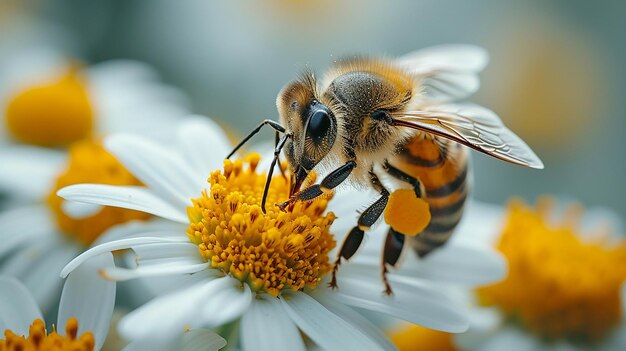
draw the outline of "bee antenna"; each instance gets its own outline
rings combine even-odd
[[[228,154],[226,158],[229,158],[240,148],[250,139],[261,130],[263,126],[268,125],[272,128],[278,133],[285,133],[286,131],[284,127],[279,123],[269,119],[263,121],[255,128],[243,139],[238,143],[232,151]]]
[[[267,177],[262,198],[261,205],[262,212],[265,214],[266,210],[265,206],[270,185],[274,169],[279,157],[280,153],[286,142],[289,137],[291,137],[291,134],[284,134],[278,142],[274,151],[274,156],[271,164],[269,168]]]

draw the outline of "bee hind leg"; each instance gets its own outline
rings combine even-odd
[[[404,246],[405,239],[405,235],[396,231],[392,228],[390,228],[387,234],[383,251],[382,270],[382,279],[385,286],[385,294],[389,295],[393,294],[391,287],[389,283],[387,275],[389,271],[388,269],[388,265],[393,267],[397,264]]]
[[[420,180],[415,177],[408,174],[392,165],[388,161],[384,161],[383,168],[388,174],[397,179],[413,186],[415,194],[418,198],[422,198],[424,193],[423,185],[421,184]]]
[[[336,274],[341,263],[342,258],[348,260],[355,254],[362,242],[365,230],[372,226],[381,216],[387,204],[390,193],[382,184],[376,175],[372,172],[370,172],[370,180],[374,188],[379,191],[381,196],[365,210],[361,214],[358,219],[357,226],[353,227],[347,236],[342,245],[337,258],[333,266],[331,282],[328,284],[332,288],[337,288],[337,283]]]

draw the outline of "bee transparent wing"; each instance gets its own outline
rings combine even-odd
[[[436,105],[413,111],[393,113],[391,115],[397,125],[428,132],[460,143],[489,155],[508,162],[533,168],[542,169],[543,163],[524,141],[506,127],[497,115],[492,111],[477,105],[469,104],[447,104],[445,105]]]
[[[469,45],[442,45],[419,50],[405,55],[396,60],[397,64],[411,74],[422,81],[423,90],[422,95],[424,101],[441,103],[465,98],[478,90],[480,83],[477,75],[486,65],[488,61],[488,53],[480,47]]]

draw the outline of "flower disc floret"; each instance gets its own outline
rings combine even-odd
[[[331,212],[325,214],[328,199],[321,199],[306,203],[298,203],[287,211],[281,211],[275,204],[289,197],[289,182],[281,176],[273,177],[269,192],[265,214],[260,205],[266,179],[265,175],[254,172],[260,159],[257,153],[249,156],[245,165],[241,160],[224,162],[224,171],[214,171],[209,178],[210,192],[203,192],[199,198],[192,200],[193,205],[187,209],[190,222],[187,233],[192,242],[198,245],[202,257],[214,267],[248,284],[254,291],[265,292],[277,296],[284,289],[299,290],[315,287],[324,275],[331,270],[328,253],[336,244],[329,230],[336,216]]]
[[[27,351],[31,350],[44,351],[90,351],[94,350],[95,344],[94,335],[90,332],[86,332],[77,338],[78,326],[78,320],[73,317],[68,320],[66,327],[66,335],[62,336],[54,330],[48,334],[44,323],[41,319],[36,319],[30,326],[28,336],[21,336],[14,333],[10,330],[4,331],[4,339],[0,339],[0,351]]]

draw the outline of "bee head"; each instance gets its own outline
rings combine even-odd
[[[312,75],[307,75],[283,88],[277,99],[277,106],[282,124],[291,135],[285,146],[284,150],[293,179],[292,186],[292,193],[298,191],[303,181],[311,170],[330,152],[337,136],[337,121],[331,109],[316,98],[316,85]]]

